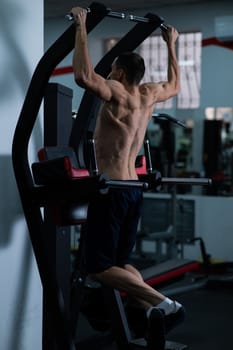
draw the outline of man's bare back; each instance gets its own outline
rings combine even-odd
[[[137,86],[131,91],[127,91],[123,85],[119,89],[121,92],[117,98],[108,102],[104,102],[100,111],[98,118],[94,136],[95,140],[97,160],[99,171],[107,174],[111,179],[126,180],[136,180],[137,176],[135,168],[135,164],[136,158],[142,146],[147,126],[153,111],[153,102],[151,95],[145,85]]]

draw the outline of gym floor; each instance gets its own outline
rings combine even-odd
[[[186,321],[168,334],[167,340],[173,341],[187,345],[188,350],[224,350],[233,348],[232,330],[233,308],[233,288],[232,284],[228,285],[211,285],[181,294],[173,296],[173,298],[179,301],[185,306],[187,313]],[[99,335],[98,332],[94,332],[90,327],[87,321],[81,316],[77,334],[77,339],[85,339],[95,337]],[[96,342],[96,346],[85,344],[84,349],[91,349],[116,350],[116,346],[114,344],[108,345],[103,345],[99,347]]]
[[[177,295],[175,298],[185,306],[187,313],[186,321],[181,325],[168,334],[168,340],[176,341],[187,345],[189,350],[213,350],[232,349],[232,328],[233,306],[233,288],[219,286],[211,286],[189,292],[182,295]]]

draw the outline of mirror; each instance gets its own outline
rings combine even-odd
[[[205,172],[205,176],[211,177],[213,180],[213,186],[206,191],[206,194],[213,195],[221,195],[226,196],[233,195],[232,176],[233,178],[233,108],[229,107],[224,107],[214,108],[210,107],[205,110],[204,132],[203,139],[203,164]]]

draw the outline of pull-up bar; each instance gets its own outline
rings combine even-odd
[[[108,11],[106,16],[114,18],[124,19],[126,18],[126,14],[124,13],[113,11],[109,8],[105,9]],[[69,21],[72,21],[74,18],[72,13],[70,13],[65,16]],[[91,9],[87,7],[86,9],[87,13],[90,13],[91,11]]]
[[[151,18],[144,17],[140,16],[136,16],[131,14],[126,14],[122,12],[119,12],[113,11],[109,8],[107,8],[108,13],[107,14],[106,16],[114,18],[122,19],[126,19],[131,21],[140,23],[138,22],[150,23],[156,20],[156,22],[159,18],[162,23],[160,24],[160,28],[165,31],[169,28],[163,23],[164,21],[161,17],[157,15],[153,15],[153,17]],[[72,21],[74,18],[72,13],[70,13],[65,16],[69,21]],[[86,7],[87,13],[91,13],[91,9]]]

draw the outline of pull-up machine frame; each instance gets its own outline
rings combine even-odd
[[[50,326],[56,342],[57,349],[75,350],[75,347],[65,309],[63,297],[57,278],[53,273],[51,257],[47,244],[47,235],[46,226],[40,210],[40,206],[52,199],[53,194],[59,198],[59,193],[64,194],[68,188],[62,189],[60,185],[51,189],[47,186],[35,186],[28,158],[28,152],[29,142],[47,86],[49,79],[57,65],[71,52],[74,46],[75,28],[73,23],[55,42],[47,51],[38,63],[33,75],[19,116],[14,135],[12,149],[12,154],[13,166],[24,213],[43,288],[44,294],[46,296],[48,309],[51,316],[51,322]],[[109,69],[113,59],[123,51],[127,49],[133,50],[163,22],[158,18],[158,22],[138,23],[132,31],[122,39],[121,43],[107,56],[107,60],[103,59],[98,66],[99,70],[103,69],[105,74]],[[87,32],[89,32],[108,15],[109,11],[103,4],[93,3],[89,6],[90,10],[87,20]],[[80,186],[80,181],[69,188],[70,197],[86,198],[89,196],[85,192],[85,186]],[[83,116],[76,127],[81,131],[76,136],[76,141],[79,145],[91,119],[84,121],[85,109],[83,109]],[[82,103],[82,109],[86,104],[87,100],[84,95]],[[147,14],[149,18],[153,14]],[[90,98],[88,104],[92,101]],[[75,186],[78,192],[74,190]]]

